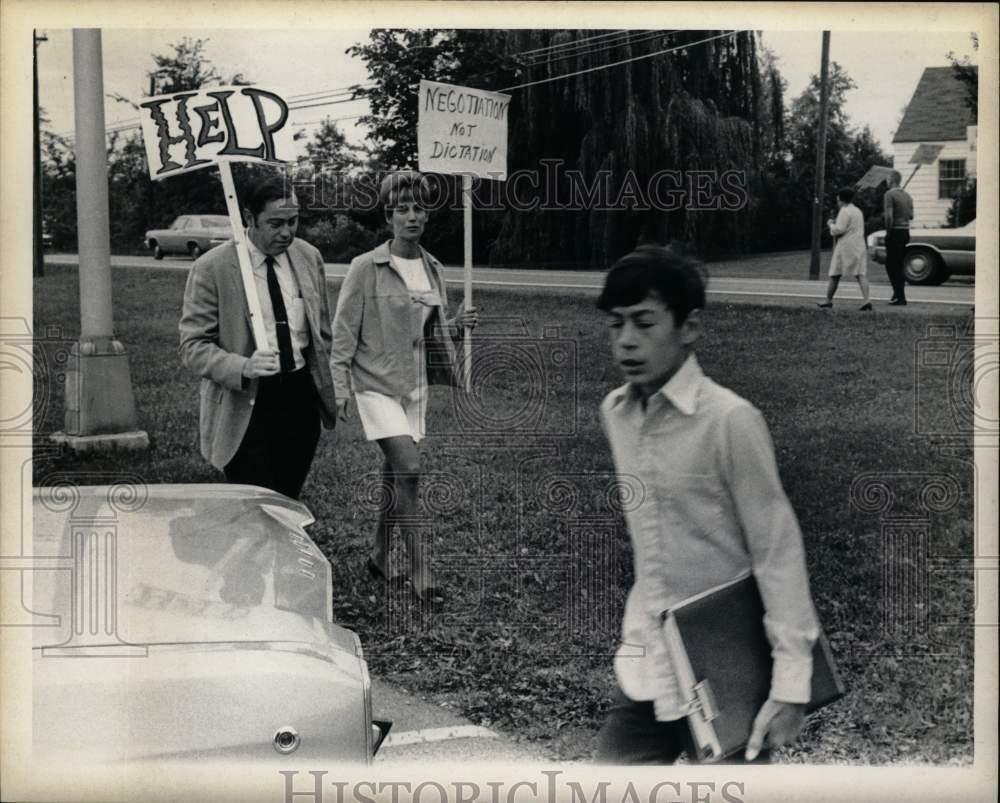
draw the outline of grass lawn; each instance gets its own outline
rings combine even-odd
[[[612,463],[595,414],[600,400],[620,381],[609,356],[604,322],[589,297],[482,291],[477,300],[490,314],[477,332],[477,391],[469,398],[435,388],[422,452],[425,477],[421,498],[433,544],[437,579],[450,593],[441,613],[421,618],[403,594],[374,585],[363,568],[378,507],[378,449],[364,440],[356,417],[323,436],[303,498],[318,520],[310,532],[333,563],[335,619],[359,632],[375,673],[486,724],[538,744],[540,754],[567,760],[588,757],[614,685],[611,665],[623,604],[632,576],[631,551],[612,485]],[[934,314],[818,314],[810,307],[710,306],[698,355],[707,373],[755,402],[769,422],[785,487],[802,523],[815,602],[850,690],[845,699],[811,717],[802,740],[779,757],[785,762],[972,764],[972,573],[956,560],[973,554],[971,441],[943,450],[915,430],[945,427],[951,419],[944,371],[920,372],[920,414],[915,417],[915,346],[932,323],[965,326],[968,319]],[[53,471],[87,477],[91,472],[130,473],[153,483],[219,481],[222,477],[198,456],[197,381],[178,363],[176,327],[186,275],[182,272],[113,270],[117,337],[126,345],[141,425],[152,443],[146,453],[37,455],[34,480],[42,484]],[[928,626],[921,632],[883,626],[883,529],[895,533],[904,519],[929,532],[929,574],[921,574],[928,554],[910,551],[901,560],[928,583],[926,598],[895,600]],[[57,324],[70,339],[79,333],[77,270],[50,266],[35,284],[35,333]],[[864,474],[878,475],[890,486],[894,500],[884,519],[851,498],[852,481]],[[961,493],[951,509],[928,515],[923,507],[927,474],[952,477]],[[62,390],[57,381],[35,429],[41,434],[62,428]]]

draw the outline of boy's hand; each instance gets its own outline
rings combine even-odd
[[[768,697],[755,718],[745,754],[746,760],[751,761],[755,759],[766,742],[768,748],[776,748],[790,744],[796,740],[803,726],[806,704],[780,702]]]

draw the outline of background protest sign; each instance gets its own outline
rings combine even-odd
[[[285,127],[288,120],[288,104],[277,94],[252,86],[232,86],[182,92],[153,97],[140,104],[143,139],[151,178],[157,180],[218,164],[248,305],[255,343],[258,350],[269,348],[230,165],[231,161],[271,162],[294,161],[295,155],[291,129]]]
[[[418,155],[420,170],[424,172],[471,175],[489,179],[505,180],[507,167],[508,114],[511,96],[498,93],[430,81],[421,80],[419,87]]]
[[[425,80],[420,80],[418,110],[418,167],[424,173],[462,174],[463,186],[464,236],[464,303],[466,310],[472,306],[472,177],[505,181],[507,169],[507,148],[510,95]],[[471,390],[471,331],[465,331],[464,343],[465,387]]]
[[[291,129],[285,127],[288,120],[288,107],[284,100],[274,93],[253,86],[231,86],[183,92],[153,97],[140,104],[142,131],[151,178],[160,179],[227,161],[290,161],[296,158]]]

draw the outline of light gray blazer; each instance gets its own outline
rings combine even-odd
[[[258,386],[257,379],[243,381],[243,366],[255,350],[249,310],[242,282],[235,243],[230,241],[207,252],[194,263],[188,277],[179,327],[180,337],[179,351],[183,364],[201,376],[200,397],[200,445],[203,456],[217,468],[223,468],[234,456],[246,432]],[[336,401],[329,364],[332,339],[332,325],[322,257],[316,248],[300,239],[294,239],[287,253],[304,302],[311,342],[304,355],[317,392],[316,400],[324,427],[333,428],[336,422]]]

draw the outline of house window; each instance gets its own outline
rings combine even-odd
[[[964,187],[966,180],[966,159],[959,159],[947,160],[941,159],[938,163],[939,191],[939,199],[950,199],[955,197]]]

